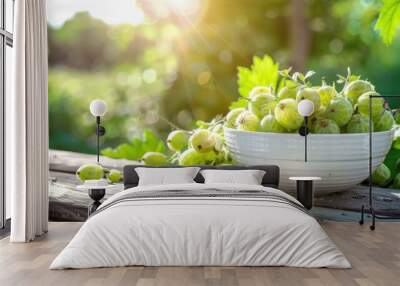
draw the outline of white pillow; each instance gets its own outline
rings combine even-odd
[[[261,185],[264,176],[266,172],[261,170],[222,170],[209,169],[200,171],[205,180],[205,184],[216,183],[229,183],[240,184],[257,185]]]
[[[176,168],[148,168],[138,167],[134,169],[138,175],[139,179],[138,185],[141,186],[155,185],[176,184],[195,183],[194,179],[201,168],[196,167]]]

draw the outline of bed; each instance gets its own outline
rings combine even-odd
[[[331,240],[317,222],[298,201],[278,189],[279,181],[279,168],[275,166],[252,166],[248,167],[222,166],[217,169],[253,170],[265,170],[261,185],[205,183],[200,172],[195,178],[195,183],[145,186],[138,186],[139,179],[135,165],[124,167],[124,184],[126,189],[106,200],[99,208],[84,224],[72,240],[50,265],[50,269],[112,267],[136,265],[153,266],[272,266],[350,268],[350,264],[343,254]],[[205,170],[217,167],[200,167]]]

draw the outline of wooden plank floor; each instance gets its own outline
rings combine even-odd
[[[81,223],[50,223],[50,231],[46,236],[32,243],[26,244],[10,244],[7,238],[0,241],[0,285],[5,286],[30,285],[28,286],[43,285],[61,286],[90,285],[111,285],[162,286],[199,285],[203,286],[220,285],[232,286],[293,285],[359,285],[363,286],[378,285],[386,286],[395,285],[400,285],[400,223],[392,222],[378,223],[376,232],[369,231],[368,225],[360,226],[354,223],[325,222],[321,224],[354,266],[350,270],[335,269],[311,269],[280,267],[133,267],[78,270],[48,270],[48,266],[81,226]]]

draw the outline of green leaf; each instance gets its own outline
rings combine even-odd
[[[141,137],[136,137],[132,138],[131,142],[118,145],[116,148],[106,148],[101,150],[101,154],[108,157],[118,159],[122,158],[132,160],[140,160],[146,152],[158,152],[165,153],[166,149],[164,142],[151,130],[145,130]]]
[[[299,83],[292,80],[286,79],[288,80],[285,80],[284,86],[286,86],[290,88],[295,88],[299,86],[300,85]]]
[[[239,99],[233,102],[232,101],[229,107],[230,110],[238,108],[246,108],[248,104],[248,100],[243,98],[239,98]]]
[[[400,150],[400,137],[396,137],[393,141],[392,146],[393,149]]]
[[[207,129],[210,125],[210,124],[206,122],[201,120],[197,120],[195,124],[196,124],[197,127],[203,129]]]
[[[121,158],[119,153],[114,149],[110,148],[106,148],[101,150],[101,154],[104,156],[115,159],[119,159]]]
[[[356,75],[352,75],[350,76],[348,81],[350,82],[358,80],[362,77],[357,75]]]
[[[303,74],[299,72],[295,72],[293,75],[293,77],[296,81],[297,79],[303,82],[305,81],[305,77],[304,74]]]
[[[304,77],[305,80],[309,79],[311,77],[316,74],[316,72],[311,70],[307,72]]]
[[[400,0],[383,0],[383,5],[380,11],[378,19],[375,26],[375,30],[380,30],[380,34],[383,41],[386,45],[390,45],[392,43],[396,33],[397,29],[400,25]]]
[[[166,149],[164,143],[153,131],[149,130],[145,130],[143,134],[143,136],[142,146],[144,153],[145,153],[149,151],[164,153]]]
[[[239,91],[240,95],[244,97],[248,97],[250,92],[254,87],[259,86],[271,86],[275,89],[279,76],[279,64],[274,62],[270,56],[266,55],[262,59],[258,57],[253,57],[253,63],[250,68],[242,67],[238,67],[238,83]]]
[[[290,76],[290,72],[292,68],[292,67],[287,68],[289,69],[285,69],[278,71],[279,75],[285,78],[289,78]]]

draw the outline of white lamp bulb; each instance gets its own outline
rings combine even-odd
[[[298,104],[298,112],[301,116],[306,117],[308,117],[312,115],[314,111],[314,105],[312,101],[307,99],[302,99]]]
[[[95,99],[97,100],[93,100],[90,104],[90,111],[92,115],[96,117],[99,116],[104,116],[107,110],[107,106],[105,102],[103,100]]]

